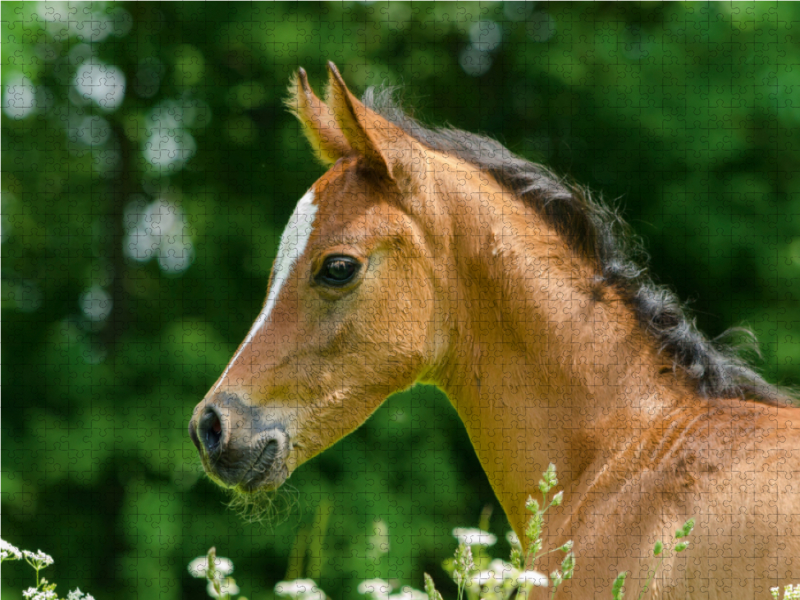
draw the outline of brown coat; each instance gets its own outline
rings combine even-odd
[[[655,561],[651,551],[656,540],[667,541],[690,516],[697,520],[687,551],[669,554],[651,587],[658,598],[769,598],[769,587],[800,580],[800,409],[705,394],[643,324],[624,289],[604,284],[597,262],[564,239],[558,228],[487,172],[451,153],[436,151],[356,100],[332,65],[327,102],[314,96],[302,71],[289,102],[318,156],[332,167],[311,189],[313,227],[275,296],[226,370],[196,410],[191,428],[196,428],[209,406],[220,414],[223,446],[258,449],[264,438],[248,433],[249,415],[281,427],[276,458],[264,467],[263,488],[277,487],[297,467],[361,425],[389,394],[420,381],[441,386],[455,406],[513,528],[521,535],[525,526],[525,504],[549,462],[556,463],[564,504],[548,513],[545,550],[574,539],[575,576],[558,590],[557,598],[611,598],[610,585],[620,571],[628,571],[627,595],[638,593]],[[359,265],[356,276],[344,285],[327,285],[320,278],[330,258],[344,255]],[[201,452],[208,472],[220,479],[210,452]],[[558,556],[535,566],[548,573],[558,566]]]

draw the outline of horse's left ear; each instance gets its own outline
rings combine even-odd
[[[413,160],[412,155],[413,151],[420,148],[417,142],[403,130],[364,105],[350,92],[337,68],[332,62],[328,62],[329,74],[329,84],[326,101],[335,116],[336,120],[350,147],[367,160],[369,165],[396,181],[412,171]]]
[[[321,162],[325,165],[331,165],[339,159],[352,151],[345,137],[337,124],[332,110],[315,95],[308,82],[307,75],[304,69],[300,68],[292,80],[289,91],[289,96],[285,102],[290,111],[300,120],[304,133]]]

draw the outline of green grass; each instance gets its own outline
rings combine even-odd
[[[573,577],[576,561],[571,540],[556,548],[544,550],[541,535],[549,508],[559,506],[563,500],[563,491],[549,495],[558,484],[555,465],[550,464],[539,483],[541,501],[531,496],[525,504],[530,516],[524,533],[528,543],[526,550],[512,531],[506,535],[513,548],[508,561],[492,557],[489,550],[497,541],[496,536],[488,532],[488,513],[484,513],[478,528],[455,528],[452,533],[458,544],[453,557],[444,561],[443,568],[457,584],[457,600],[508,600],[512,597],[526,598],[533,586],[550,587],[552,600],[560,584]],[[22,592],[24,600],[94,600],[93,596],[76,589],[62,597],[57,594],[56,585],[41,577],[41,571],[54,563],[53,558],[41,551],[21,550],[0,539],[0,562],[23,559],[35,570],[35,585]],[[206,555],[192,560],[187,567],[191,576],[207,580],[207,592],[210,597],[225,600],[245,600],[232,576],[234,565],[230,559],[217,556],[213,546]],[[371,600],[444,600],[431,575],[424,573],[424,591],[405,586],[395,591],[391,583],[382,579],[369,579],[359,583],[358,592]],[[327,596],[312,578],[298,578],[280,582],[275,587],[276,595],[294,600],[326,600]],[[653,556],[659,560],[650,571],[647,581],[640,591],[637,600],[645,598],[656,573],[661,566],[668,551],[660,540],[654,544]],[[534,570],[537,560],[553,552],[564,553],[560,568],[546,576]],[[688,538],[696,521],[691,517],[675,534],[671,551],[679,554],[689,546]],[[783,590],[783,598],[779,598],[781,589],[777,586],[770,589],[773,600],[800,600],[800,585],[786,584]],[[612,584],[612,600],[623,600],[627,572],[621,572]]]

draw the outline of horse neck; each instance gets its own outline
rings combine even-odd
[[[672,365],[660,356],[653,340],[643,330],[618,291],[599,282],[596,267],[575,252],[534,213],[520,209],[518,199],[510,203],[507,193],[490,212],[482,205],[464,212],[452,227],[462,235],[454,236],[449,254],[449,280],[460,282],[449,294],[450,350],[429,379],[445,390],[462,419],[477,454],[515,530],[523,529],[525,499],[538,490],[538,481],[550,461],[556,464],[567,502],[578,487],[581,476],[593,462],[618,451],[679,403],[692,390],[672,373]]]

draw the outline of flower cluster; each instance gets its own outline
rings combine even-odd
[[[533,586],[548,586],[548,578],[543,574],[527,568],[529,554],[523,559],[521,544],[515,533],[509,531],[506,537],[512,548],[511,562],[491,558],[486,550],[497,542],[496,536],[481,529],[471,528],[455,528],[452,533],[459,543],[453,558],[446,561],[443,566],[457,584],[459,600],[465,593],[470,600],[504,600],[513,596],[526,597]],[[530,498],[527,504],[528,509],[534,513],[525,534],[532,549],[541,549],[540,533],[543,521],[542,516],[547,509],[541,510],[538,501]],[[546,494],[557,482],[555,478],[555,470],[552,466],[540,484],[540,489],[545,489],[542,500],[546,500]],[[432,579],[427,573],[425,587],[429,600],[442,600],[441,596],[434,586]],[[568,542],[561,549],[567,552],[572,549],[572,543]],[[561,496],[557,495],[549,505],[560,503]],[[568,572],[571,576],[571,567]]]
[[[202,556],[191,561],[187,567],[191,575],[196,578],[205,578],[208,572],[209,561],[207,556]],[[216,557],[214,561],[214,569],[217,575],[221,577],[225,577],[229,575],[233,572],[233,564],[230,559],[222,557]]]
[[[312,579],[299,579],[297,580],[280,582],[276,585],[275,590],[276,594],[280,596],[285,596],[295,600],[325,600],[325,594]]]
[[[20,550],[14,546],[5,541],[0,539],[0,562],[7,560],[19,560],[22,558],[22,554]]]
[[[357,589],[360,594],[368,596],[372,600],[388,600],[393,587],[390,583],[382,579],[375,578],[373,579],[366,580],[359,584]]]
[[[24,550],[22,553],[26,561],[37,571],[53,564],[55,559],[39,550],[35,553],[30,551]]]
[[[57,594],[52,590],[41,590],[36,587],[31,587],[26,590],[22,592],[23,598],[26,600],[57,600]]]
[[[789,584],[784,587],[784,591],[783,600],[800,600],[800,584]],[[774,600],[779,600],[780,587],[774,587],[769,589]]]
[[[0,563],[9,560],[24,560],[36,571],[36,585],[23,591],[22,595],[25,600],[60,600],[55,590],[57,586],[40,577],[38,572],[54,563],[54,559],[49,555],[39,550],[35,552],[26,550],[21,550],[0,538]],[[84,593],[77,589],[68,593],[66,600],[94,600],[93,596]]]
[[[497,539],[495,535],[476,528],[455,528],[452,533],[461,544],[472,546],[476,545],[484,547],[491,547],[496,543]]]
[[[213,546],[206,556],[196,558],[189,563],[188,568],[190,574],[196,578],[204,578],[208,580],[207,591],[208,595],[213,598],[220,598],[227,600],[240,592],[235,580],[229,576],[233,571],[233,563],[230,559],[216,556],[216,550]]]
[[[472,576],[468,584],[472,595],[478,595],[482,598],[500,600],[509,597],[515,589],[519,590],[517,594],[526,597],[531,588],[535,586],[548,586],[548,578],[541,573],[531,570],[522,571],[510,563],[499,559],[493,559],[486,569],[479,571]]]
[[[390,594],[394,587],[392,584],[382,579],[377,578],[363,581],[358,587],[358,593],[365,595],[371,600],[428,600],[429,596],[426,592],[414,589],[409,586],[403,586],[398,593]]]

